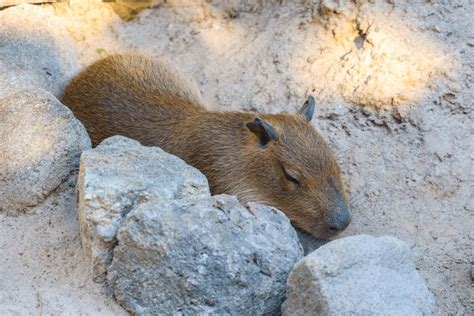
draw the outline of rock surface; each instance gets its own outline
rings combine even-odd
[[[296,234],[289,221],[281,212],[266,206],[250,203],[247,209],[240,205],[235,197],[222,195],[201,200],[192,205],[155,203],[142,204],[131,212],[119,230],[118,237],[118,246],[115,248],[113,262],[109,269],[108,277],[117,299],[126,309],[134,313],[147,315],[181,313],[185,315],[204,314],[259,315],[278,312],[284,297],[286,280],[289,272],[298,259],[302,257],[302,250]]]
[[[44,89],[59,97],[63,86],[79,68],[78,60],[79,55],[72,40],[67,34],[61,21],[47,10],[39,9],[35,6],[23,5],[0,11],[0,97],[4,96],[22,89],[37,87]],[[23,22],[18,23],[19,19]]]
[[[396,238],[387,236],[376,238],[365,234],[336,240],[323,246],[306,257],[295,266],[288,278],[287,298],[282,308],[283,315],[346,315],[350,314],[363,315],[432,315],[435,311],[435,302],[433,296],[416,270],[413,256],[408,245]]]
[[[287,276],[292,267],[304,254],[293,227],[284,214],[270,207],[257,204],[249,204],[247,209],[240,205],[235,197],[225,196],[211,197],[206,178],[197,170],[178,158],[165,152],[157,147],[143,147],[136,141],[120,136],[105,139],[97,148],[82,153],[78,185],[78,209],[82,244],[91,261],[94,280],[101,282],[107,277],[109,285],[119,303],[128,310],[137,314],[165,314],[171,311],[187,314],[204,313],[259,314],[278,311],[284,298]]]
[[[25,90],[0,99],[0,194],[2,198],[0,204],[0,211],[5,211],[12,214],[38,204],[66,179],[68,178],[72,171],[78,168],[80,155],[82,151],[90,148],[90,141],[84,128],[80,122],[76,120],[71,111],[59,102],[52,94],[39,89],[34,90]]]
[[[178,200],[190,201],[210,196],[207,180],[198,170],[188,165],[180,159],[163,151],[157,147],[143,147],[136,141],[120,136],[116,136],[107,139],[94,149],[84,152],[81,158],[80,170],[78,182],[78,213],[83,247],[91,260],[93,277],[97,281],[104,281],[107,267],[112,259],[112,250],[116,243],[115,235],[125,216],[139,204],[154,200],[160,202]]]

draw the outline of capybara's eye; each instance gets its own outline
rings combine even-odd
[[[291,182],[293,183],[299,187],[300,186],[300,182],[288,173],[282,165],[282,169],[286,179]]]

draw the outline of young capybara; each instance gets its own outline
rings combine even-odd
[[[63,93],[62,100],[85,126],[95,146],[108,136],[121,135],[137,140],[147,146],[158,146],[166,151],[179,157],[200,170],[207,177],[213,194],[225,193],[237,196],[242,203],[251,201],[269,205],[282,210],[290,219],[294,225],[320,239],[326,239],[345,229],[351,221],[347,197],[342,184],[339,167],[333,154],[323,139],[310,124],[314,109],[314,100],[311,96],[297,114],[273,114],[209,111],[204,107],[201,94],[196,86],[167,63],[136,54],[122,54],[109,56],[90,65],[72,80]]]

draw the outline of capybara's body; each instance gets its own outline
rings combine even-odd
[[[313,114],[307,103],[300,114],[282,114],[270,115],[250,113],[208,111],[203,104],[201,94],[196,86],[170,66],[160,61],[136,54],[111,55],[89,66],[71,81],[63,93],[62,100],[85,126],[95,146],[108,136],[121,135],[135,139],[147,146],[158,146],[170,153],[178,156],[204,173],[208,179],[213,194],[223,193],[236,195],[242,203],[252,201],[271,205],[283,211],[295,225],[318,238],[325,239],[344,229],[349,223],[350,217],[337,163],[327,144],[308,122]]]

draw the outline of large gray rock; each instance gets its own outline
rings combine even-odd
[[[416,270],[413,256],[408,245],[396,238],[386,236],[377,238],[365,235],[358,235],[333,241],[321,247],[300,261],[291,272],[288,279],[287,298],[282,308],[283,315],[434,315],[435,302],[433,296]]]
[[[222,195],[204,199],[190,205],[179,203],[147,203],[135,208],[127,217],[118,233],[118,244],[114,251],[113,261],[108,272],[109,282],[119,303],[133,313],[144,315],[182,314],[187,315],[203,314],[258,315],[278,312],[284,297],[287,276],[292,267],[302,256],[302,250],[295,232],[287,218],[279,211],[269,207],[250,203],[247,209],[240,205],[235,197]]]
[[[12,214],[38,204],[65,180],[73,170],[77,170],[81,152],[91,146],[89,138],[82,124],[73,116],[72,112],[58,101],[54,96],[47,92],[39,89],[32,89],[19,92],[0,99],[0,211],[5,211]]]
[[[76,49],[76,45],[65,30],[64,22],[54,14],[54,10],[31,5],[21,5],[0,11],[0,97],[25,89],[36,87],[46,90],[58,97],[63,87],[79,68],[79,55]]]
[[[211,197],[207,181],[203,174],[180,159],[156,147],[143,147],[137,142],[121,136],[116,136],[105,140],[96,148],[82,153],[78,185],[78,213],[82,244],[91,260],[93,276],[96,281],[108,280],[108,285],[121,305],[135,314],[209,313],[256,314],[278,311],[284,298],[287,276],[292,267],[302,256],[302,249],[294,230],[284,214],[270,207],[256,204],[249,204],[247,208],[240,205],[235,197],[227,196]]]
[[[188,165],[179,158],[169,154],[157,147],[143,147],[136,141],[120,136],[116,136],[107,139],[94,149],[82,153],[78,183],[78,215],[80,227],[82,244],[91,261],[93,279],[99,283],[105,280],[106,270],[112,259],[112,250],[116,243],[115,235],[126,215],[140,204],[150,201],[166,201],[183,200],[187,202],[210,196],[207,180],[198,170]]]

